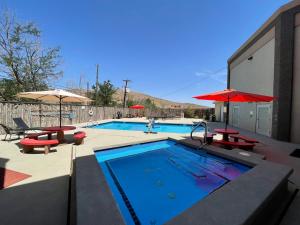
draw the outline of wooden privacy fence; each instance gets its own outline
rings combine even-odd
[[[12,119],[16,117],[20,117],[31,127],[35,127],[54,126],[59,125],[59,104],[35,103],[20,103],[4,102],[0,102],[0,122],[10,127],[16,127]],[[98,107],[86,105],[80,105],[62,104],[62,124],[65,125],[88,122],[106,119],[110,119],[114,117],[118,111],[124,115],[128,114],[129,110],[125,108],[126,109],[115,107]]]
[[[151,117],[166,118],[179,118],[183,117],[183,111],[180,109],[162,109],[156,108],[158,109],[145,109],[145,116],[151,118]]]
[[[134,110],[126,108],[125,109],[118,107],[103,107],[86,105],[82,105],[62,104],[62,125],[68,125],[80,123],[96,121],[106,119],[110,119],[114,118],[117,114],[117,112],[121,112],[124,118],[129,114],[135,115],[138,111],[138,114],[148,117],[157,117],[174,118],[182,116],[182,110],[178,109],[147,109],[139,111]],[[0,122],[10,127],[16,127],[15,123],[13,122],[13,118],[20,117],[31,127],[36,127],[55,126],[59,125],[59,104],[38,103],[16,102],[0,102]]]

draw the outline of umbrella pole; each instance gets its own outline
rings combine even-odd
[[[229,119],[229,97],[228,95],[227,108],[226,113],[226,117],[225,130],[227,130],[228,123]]]
[[[62,102],[61,103],[62,99],[60,95],[60,108],[59,106],[60,110],[60,124],[59,122],[61,128],[62,113],[62,109],[61,108],[62,104],[61,106]]]

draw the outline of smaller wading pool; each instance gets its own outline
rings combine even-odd
[[[194,149],[170,140],[160,141],[123,147],[102,151],[95,152],[97,160],[103,171],[110,188],[119,207],[126,224],[143,224],[156,225],[165,223],[208,195],[232,180],[233,180],[250,169],[248,166]]]
[[[114,122],[110,122],[89,126],[88,125],[89,128],[104,129],[122,130],[139,131],[148,131],[147,123],[137,122],[130,122],[112,121]],[[152,131],[154,132],[158,132],[179,133],[190,133],[192,129],[192,125],[190,124],[177,124],[159,123],[155,123],[153,128]],[[204,129],[200,127],[196,129],[198,130],[196,131],[200,131]]]

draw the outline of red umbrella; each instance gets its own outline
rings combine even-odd
[[[227,102],[269,102],[273,100],[275,98],[271,96],[260,95],[251,93],[250,93],[238,91],[234,89],[227,89],[225,90],[216,92],[204,95],[194,96],[193,98],[199,99],[202,100],[211,100]]]
[[[134,109],[141,109],[146,108],[142,105],[132,105],[134,106],[130,106],[129,108]]]
[[[273,96],[269,96],[261,95],[250,93],[238,91],[234,89],[227,89],[225,90],[216,92],[204,95],[195,96],[192,98],[194,98],[202,100],[211,100],[227,102],[229,105],[229,102],[269,102],[275,99],[274,98]],[[228,120],[229,110],[227,110],[226,127],[227,129]]]

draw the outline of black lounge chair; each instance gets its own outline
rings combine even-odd
[[[30,127],[26,124],[22,118],[18,117],[19,118],[13,118],[13,120],[17,126],[17,128],[21,129],[25,131],[36,130],[42,130],[42,128],[40,127]]]
[[[11,136],[13,135],[17,135],[20,140],[20,136],[22,135],[25,136],[25,131],[21,129],[16,128],[12,128],[5,126],[7,125],[1,124],[0,125],[2,127],[6,134],[4,139],[2,140],[4,141],[8,140],[6,139],[9,134],[10,138],[9,136],[9,141],[11,140]]]

